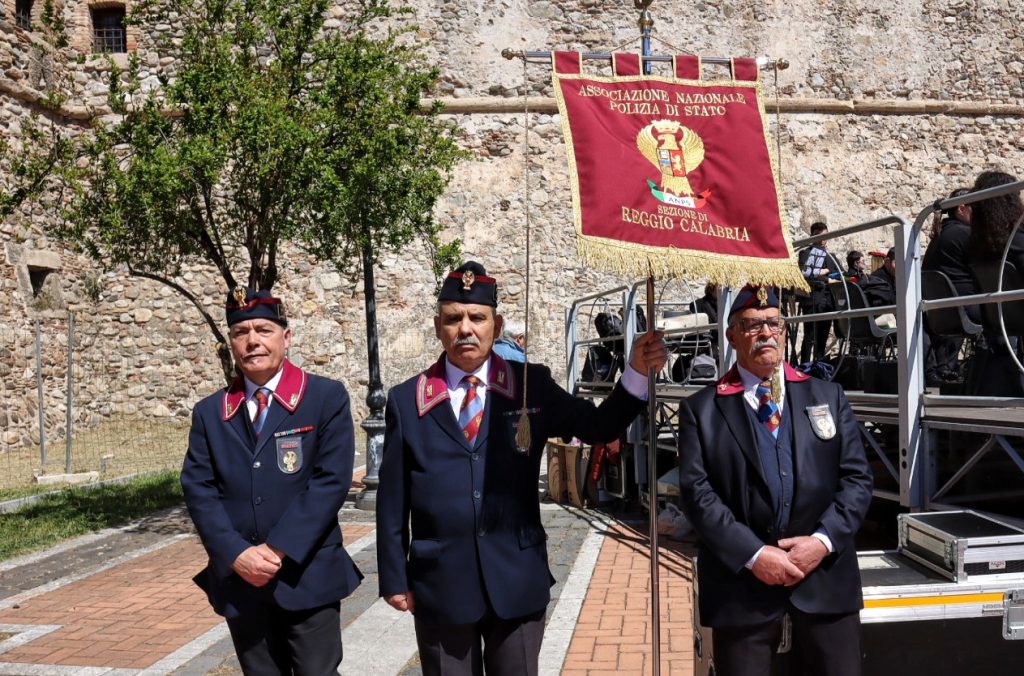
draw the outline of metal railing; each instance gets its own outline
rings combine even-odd
[[[1024,300],[1024,288],[932,300],[922,300],[920,236],[923,224],[934,212],[1024,190],[1024,181],[936,202],[921,212],[912,224],[894,215],[794,241],[794,247],[839,238],[885,226],[895,226],[893,243],[896,254],[896,305],[809,314],[786,318],[795,327],[807,322],[840,320],[896,313],[897,393],[848,392],[862,427],[865,443],[877,462],[881,480],[888,474],[896,490],[876,486],[875,496],[899,502],[902,507],[928,510],[979,496],[971,493],[953,495],[953,489],[996,452],[1024,478],[1024,455],[1021,450],[1024,433],[1024,399],[940,394],[927,391],[924,380],[924,312],[934,309]],[[625,317],[623,338],[629,346],[637,330],[633,320],[641,283],[625,292],[620,313]],[[681,333],[718,329],[720,337],[719,374],[735,361],[725,338],[726,312],[720,312],[717,327],[695,327]],[[659,402],[671,409],[675,402],[692,394],[694,389],[666,382],[658,387]],[[978,443],[976,448],[935,448],[936,431],[975,436],[957,443]],[[635,428],[629,438],[636,446],[637,483],[646,475],[640,471],[646,462],[646,438]],[[676,432],[667,426],[659,430],[655,445],[669,447]],[[719,308],[730,307],[731,290],[720,289]],[[570,357],[580,344],[567,331],[567,347]],[[569,368],[570,390],[578,385],[578,373]],[[662,418],[675,425],[674,414],[668,409]],[[593,294],[587,299],[607,298],[609,294]],[[614,294],[622,295],[626,287],[617,287]],[[1018,490],[1024,496],[1024,480]]]

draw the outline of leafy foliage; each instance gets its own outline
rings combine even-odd
[[[420,96],[436,83],[438,75],[422,58],[411,27],[401,27],[409,9],[391,7],[388,0],[359,0],[348,4],[339,25],[326,23],[329,0],[150,0],[135,6],[132,22],[153,25],[173,13],[185,28],[174,76],[160,88],[144,89],[136,59],[122,73],[111,67],[110,102],[121,117],[115,125],[99,129],[86,150],[91,171],[77,185],[77,195],[58,234],[107,266],[126,264],[132,273],[165,282],[193,301],[223,344],[217,324],[178,277],[186,266],[211,265],[231,289],[240,284],[268,290],[276,284],[281,245],[291,241],[319,259],[350,270],[359,250],[399,249],[420,238],[443,267],[459,246],[441,245],[431,211],[449,181],[448,172],[463,155],[455,142],[454,129],[440,123],[438,106],[422,112]]]

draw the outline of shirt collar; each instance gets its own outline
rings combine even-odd
[[[755,389],[763,380],[762,378],[754,374],[737,363],[737,369],[740,375],[744,390]]]
[[[756,409],[759,404],[757,390],[763,379],[736,363],[736,367],[742,381],[744,398]],[[775,402],[781,412],[785,395],[785,387],[779,388],[778,397]],[[781,376],[786,374],[785,367],[781,366],[777,368],[783,369]],[[774,373],[772,377],[776,377]]]
[[[475,371],[471,373],[463,370],[451,363],[446,356],[445,361],[445,368],[446,380],[449,390],[455,390],[460,388],[463,378],[468,375],[474,375],[479,379],[482,385],[487,386],[489,381],[488,380],[490,359],[485,360],[481,366]]]
[[[262,387],[269,389],[272,394],[275,391],[282,377],[284,371],[282,363],[282,368],[266,383]],[[256,390],[261,386],[257,385],[244,376],[245,393],[247,401],[254,396]]]

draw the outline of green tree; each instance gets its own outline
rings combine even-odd
[[[180,275],[185,267],[212,266],[231,290],[240,284],[270,290],[277,280],[281,246],[288,242],[341,269],[352,270],[348,256],[369,246],[376,250],[400,248],[419,238],[436,257],[453,251],[441,245],[432,207],[447,186],[449,171],[462,156],[451,128],[438,119],[439,107],[421,111],[421,97],[436,81],[439,73],[423,59],[412,26],[403,23],[410,11],[383,0],[361,0],[344,4],[346,15],[327,24],[328,0],[147,0],[134,8],[133,22],[152,26],[174,13],[184,28],[173,77],[158,88],[144,89],[135,59],[123,73],[111,68],[110,102],[120,117],[116,124],[99,128],[86,149],[90,166],[58,234],[106,266],[125,265],[131,274],[164,283],[191,300],[215,336],[226,378],[232,375],[231,357],[217,320],[205,309]]]

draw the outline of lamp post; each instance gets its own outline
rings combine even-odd
[[[375,511],[385,424],[384,419],[384,408],[387,401],[380,375],[379,350],[376,317],[376,305],[372,247],[368,237],[362,248],[362,261],[363,269],[369,379],[366,402],[371,412],[361,424],[366,434],[366,474],[363,480],[365,488],[356,497],[355,504],[358,509]]]

